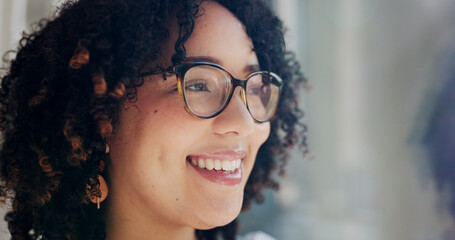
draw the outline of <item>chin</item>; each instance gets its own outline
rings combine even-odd
[[[205,218],[199,221],[199,225],[194,228],[201,230],[207,230],[212,229],[218,227],[224,226],[228,224],[237,218],[240,212],[241,208],[241,206],[234,210],[236,211],[231,211],[227,212],[225,211],[221,211],[224,213],[216,212],[207,214],[203,214],[203,216],[207,216]]]

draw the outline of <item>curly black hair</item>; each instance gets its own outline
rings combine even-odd
[[[12,209],[5,217],[13,239],[104,239],[106,235],[103,217],[104,210],[97,210],[89,201],[90,197],[99,195],[97,176],[100,172],[100,162],[109,162],[109,156],[106,152],[106,140],[115,127],[121,102],[135,99],[135,91],[143,83],[136,78],[146,64],[157,59],[161,53],[160,45],[170,36],[167,25],[172,9],[178,8],[179,35],[172,60],[174,64],[185,61],[185,43],[191,35],[194,25],[194,19],[204,13],[199,8],[201,1],[183,0],[74,0],[63,3],[54,19],[40,21],[35,31],[21,39],[15,59],[10,62],[7,72],[2,78],[0,93],[0,128],[3,136],[0,154],[1,182],[0,187],[2,200],[11,204]],[[271,121],[271,134],[259,150],[254,168],[246,185],[242,210],[249,209],[253,200],[260,203],[265,200],[261,192],[264,188],[278,188],[278,184],[272,177],[273,172],[283,173],[289,149],[298,145],[306,153],[305,126],[302,122],[303,113],[298,106],[298,91],[306,82],[293,55],[285,50],[282,23],[261,0],[216,0],[231,12],[246,26],[246,32],[252,40],[261,68],[272,71],[281,76],[284,82],[276,116]],[[197,239],[234,239],[237,231],[237,221],[227,225],[209,230],[196,230]],[[94,190],[87,193],[87,185]]]

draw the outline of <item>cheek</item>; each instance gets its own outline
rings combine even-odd
[[[181,113],[179,111],[181,108],[178,101],[174,101],[173,98],[159,92],[152,92],[144,86],[138,89],[137,96],[137,101],[133,102],[125,101],[121,107],[119,114],[119,120],[116,126],[112,141],[112,148],[111,155],[114,154],[116,158],[121,159],[128,157],[134,160],[141,159],[146,155],[153,156],[159,156],[162,149],[161,142],[167,139],[175,132],[179,125],[176,119],[180,118]],[[126,164],[122,162],[118,164]]]
[[[250,151],[255,154],[252,154],[252,160],[248,162],[248,174],[250,173],[255,163],[255,160],[259,149],[264,142],[268,139],[270,132],[270,124],[271,123],[267,122],[266,123],[258,124],[255,126],[255,130],[252,135],[251,133],[250,140],[251,146]]]
[[[270,122],[266,122],[264,123],[258,124],[257,123],[255,132],[252,135],[252,142],[254,142],[256,147],[256,143],[258,149],[268,138],[270,134],[271,129],[270,126]]]
[[[136,121],[132,123],[137,130],[137,134],[146,135],[155,139],[159,139],[165,136],[174,134],[181,127],[188,115],[182,106],[178,93],[166,89],[162,90],[163,84],[159,82],[157,83],[150,83],[139,88],[137,94],[138,100],[133,104],[137,106],[138,114]]]

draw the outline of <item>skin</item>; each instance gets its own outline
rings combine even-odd
[[[240,88],[236,89],[228,106],[220,115],[211,119],[202,119],[192,116],[186,112],[175,89],[176,77],[173,76],[164,81],[160,74],[145,78],[145,84],[137,89],[137,102],[125,101],[119,115],[119,121],[112,138],[107,140],[111,148],[111,160],[108,170],[109,197],[107,199],[107,240],[129,239],[195,239],[194,229],[208,229],[227,224],[237,217],[241,209],[245,184],[252,169],[259,148],[268,137],[270,130],[270,123],[255,123],[240,97]],[[244,78],[259,64],[250,39],[247,35],[241,22],[229,11],[216,2],[205,2],[201,5],[205,10],[205,14],[197,18],[193,34],[185,45],[188,59],[202,56],[211,58],[226,68],[236,77]],[[210,181],[200,175],[186,159],[188,155],[217,152],[226,150],[240,150],[246,152],[246,156],[242,161],[242,182],[232,187]],[[175,19],[169,22],[170,37],[163,47],[163,57],[151,65],[170,66],[178,29]]]

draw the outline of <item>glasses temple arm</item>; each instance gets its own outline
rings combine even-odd
[[[161,74],[162,74],[163,79],[166,80],[168,76],[172,75],[174,72],[175,74],[175,68],[176,67],[172,66],[166,69],[157,69],[150,71],[144,72],[139,74],[139,77],[143,78],[144,77],[152,75]],[[168,73],[169,73],[171,74],[167,74]]]

